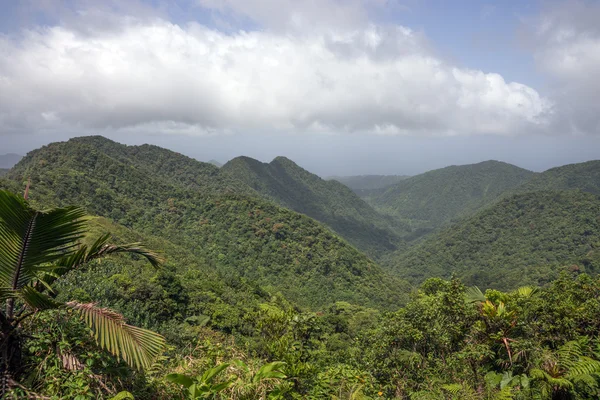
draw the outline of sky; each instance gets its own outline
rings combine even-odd
[[[600,1],[429,0],[0,0],[0,153],[25,153],[42,145],[71,137],[98,134],[126,144],[153,143],[204,161],[214,159],[223,162],[243,154],[266,162],[280,154],[321,175],[414,174],[453,164],[467,164],[495,158],[537,171],[560,165],[600,158]]]

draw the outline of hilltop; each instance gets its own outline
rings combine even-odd
[[[432,276],[449,277],[454,274],[469,284],[500,289],[514,288],[526,284],[543,284],[549,282],[558,267],[572,265],[574,269],[591,273],[600,273],[600,200],[597,196],[579,191],[536,191],[505,198],[492,206],[430,237],[403,253],[397,253],[384,260],[385,264],[398,275],[415,283]]]
[[[523,192],[539,190],[571,190],[578,189],[593,194],[600,195],[600,160],[595,160],[586,162],[566,165],[550,169],[534,176],[516,189],[516,191]]]
[[[487,161],[476,164],[448,167],[431,171],[405,179],[387,189],[379,195],[370,198],[369,202],[382,212],[410,221],[413,227],[436,228],[446,223],[471,214],[496,200],[504,193],[519,186],[534,176],[533,172],[506,163],[495,161]]]
[[[399,239],[398,233],[404,233],[406,228],[398,224],[392,219],[380,214],[343,184],[336,181],[327,181],[307,171],[285,157],[278,157],[269,163],[264,163],[248,157],[237,157],[224,165],[221,169],[221,173],[229,177],[243,182],[264,197],[292,210],[305,214],[325,224],[360,249],[372,256],[393,250]]]
[[[31,152],[12,169],[0,186],[18,189],[29,176],[32,182],[30,194],[33,204],[46,206],[82,205],[92,214],[108,218],[124,227],[162,238],[185,248],[225,276],[242,278],[254,283],[273,293],[280,291],[288,298],[302,306],[317,308],[341,300],[364,305],[392,308],[405,301],[409,286],[403,282],[388,276],[379,266],[329,230],[312,219],[257,197],[254,191],[241,182],[220,173],[218,168],[156,146],[125,146],[101,137],[86,137],[52,144]]]
[[[10,153],[6,154],[0,155],[0,169],[9,169],[19,162],[19,160],[23,157],[19,155],[13,153]]]

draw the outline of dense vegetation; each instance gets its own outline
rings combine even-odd
[[[356,176],[330,177],[329,179],[340,182],[354,190],[364,190],[381,189],[395,184],[410,177],[406,175],[360,175]]]
[[[369,202],[383,212],[394,215],[411,222],[412,226],[416,228],[436,228],[448,222],[471,214],[494,201],[504,193],[518,186],[533,176],[532,172],[505,163],[494,161],[488,161],[477,164],[447,167],[408,178],[386,189],[382,194],[369,198]]]
[[[589,161],[587,162],[567,165],[550,169],[539,174],[535,174],[532,178],[516,189],[518,191],[523,192],[539,190],[572,190],[577,189],[598,195],[600,195],[600,161]]]
[[[44,206],[82,205],[92,214],[107,217],[121,225],[143,233],[156,235],[186,248],[207,268],[213,268],[231,279],[244,278],[274,293],[279,291],[302,306],[318,307],[342,300],[367,305],[392,308],[407,299],[407,285],[385,274],[379,266],[314,220],[250,195],[253,189],[220,174],[218,168],[154,146],[124,146],[100,137],[90,137],[52,144],[29,154],[9,173],[6,185],[17,191],[29,177],[32,185],[31,201]]]
[[[16,292],[0,289],[0,295],[34,311],[17,322],[21,363],[4,378],[17,398],[84,399],[443,399],[596,399],[600,397],[600,250],[600,200],[596,191],[599,164],[585,163],[534,175],[506,164],[493,162],[435,171],[434,178],[420,176],[411,187],[432,213],[431,219],[417,213],[401,215],[416,226],[443,228],[415,244],[396,239],[403,250],[383,256],[390,270],[414,283],[394,278],[319,222],[289,209],[306,204],[332,218],[341,215],[367,224],[371,215],[348,189],[320,180],[282,157],[267,165],[248,159],[237,159],[222,170],[155,146],[124,146],[97,136],[53,144],[32,152],[0,180],[0,187],[20,194],[30,180],[28,207],[35,209],[80,204],[93,216],[86,223],[86,237],[72,237],[76,247],[63,247],[61,253],[85,248],[84,254],[103,252],[105,242],[122,252],[108,258],[86,257],[70,271],[48,267],[56,260],[31,264],[49,273],[30,276]],[[73,313],[80,310],[99,310],[119,321],[156,332],[164,337],[168,346],[151,367],[134,368],[102,349],[102,337],[89,336],[89,327]],[[159,251],[166,261],[157,269],[148,266],[144,256],[132,242],[143,242],[145,248]],[[32,288],[48,297],[31,298]],[[458,186],[444,185],[438,173]],[[62,304],[87,304],[70,310]],[[13,264],[0,261],[0,271]],[[13,206],[1,206],[5,216]]]
[[[0,168],[0,177],[6,175],[8,173],[9,169]]]
[[[431,276],[449,277],[455,275],[462,278],[466,283],[501,289],[515,288],[522,284],[544,284],[556,277],[555,271],[559,267],[568,265],[573,269],[594,273],[600,272],[600,200],[597,196],[577,191],[539,191],[509,197],[465,220],[428,238],[405,252],[390,255],[385,263],[400,275],[417,283]]]
[[[238,157],[225,164],[221,169],[222,173],[245,183],[263,196],[285,207],[307,215],[327,225],[360,249],[372,256],[393,250],[399,238],[394,232],[405,233],[407,228],[394,223],[393,219],[383,217],[345,186],[336,181],[326,181],[303,169],[287,158],[277,157],[270,163],[262,163],[249,157]]]

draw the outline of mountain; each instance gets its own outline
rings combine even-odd
[[[473,213],[497,199],[504,193],[520,185],[534,176],[533,172],[506,163],[495,161],[487,161],[476,164],[446,167],[408,178],[388,188],[381,194],[370,199],[370,203],[377,209],[388,214],[394,215],[411,222],[412,226],[426,228],[436,228],[450,221]]]
[[[43,206],[83,205],[91,214],[108,218],[118,224],[146,235],[154,235],[184,248],[224,276],[253,282],[269,292],[282,292],[286,297],[302,306],[317,308],[341,300],[364,305],[393,308],[405,301],[409,285],[386,274],[379,266],[322,225],[308,217],[278,206],[257,196],[251,188],[219,171],[216,167],[155,146],[125,146],[101,137],[85,137],[48,145],[29,153],[0,181],[0,185],[20,192],[27,178],[31,177],[30,197],[33,204]]]
[[[12,153],[7,153],[9,154],[0,155],[0,168],[4,169],[8,169],[12,167],[17,163],[18,163],[22,156]]]
[[[409,177],[405,175],[363,175],[359,176],[352,176],[332,177],[326,178],[329,180],[335,180],[347,186],[355,192],[358,196],[367,201],[371,197],[379,195],[385,191],[389,187]]]
[[[6,175],[8,173],[9,169],[1,168],[0,169],[0,177]]]
[[[454,273],[468,284],[501,289],[514,288],[527,284],[541,284],[550,281],[557,267],[572,265],[573,269],[596,273],[600,272],[600,197],[579,191],[537,191],[509,197],[438,233],[403,253],[395,253],[385,260],[386,265],[401,277],[417,283],[431,276],[449,277]]]
[[[595,194],[600,194],[600,160],[597,160],[580,163],[567,165],[550,169],[534,176],[522,185],[515,189],[518,191],[523,192],[538,190],[569,190],[576,189]]]
[[[410,177],[406,175],[361,175],[359,176],[339,176],[329,177],[328,180],[336,180],[354,190],[366,190],[381,189],[397,183]]]
[[[223,166],[224,165],[220,162],[213,159],[207,162],[219,168]]]
[[[285,157],[278,157],[269,163],[264,163],[248,157],[237,157],[224,165],[221,169],[222,174],[243,182],[264,197],[292,210],[305,214],[325,224],[360,249],[374,255],[393,250],[398,239],[397,233],[404,229],[399,225],[395,225],[392,219],[381,215],[344,185],[336,181],[327,181],[305,170]]]

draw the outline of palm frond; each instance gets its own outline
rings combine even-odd
[[[516,290],[516,294],[521,297],[528,298],[532,296],[537,293],[539,289],[537,287],[531,286],[522,286],[524,287],[520,287]]]
[[[83,218],[85,214],[84,210],[77,207],[59,208],[44,212],[34,210],[21,198],[7,191],[0,190],[0,286],[18,289],[28,285],[36,276],[37,272],[43,270],[44,266],[61,258],[73,248],[75,241],[83,236],[85,222]]]
[[[465,290],[465,301],[468,303],[478,303],[485,302],[486,300],[485,296],[479,288],[475,286],[471,287],[470,287]]]
[[[131,366],[138,369],[147,369],[161,353],[166,346],[165,339],[160,335],[154,332],[126,324],[122,315],[109,309],[97,307],[94,303],[85,303],[67,302],[66,306],[78,312],[91,330],[98,345],[112,354],[119,359],[122,359]]]
[[[147,249],[140,243],[134,243],[121,245],[107,244],[111,234],[107,233],[99,237],[91,246],[81,245],[77,250],[66,255],[57,261],[53,267],[49,268],[44,277],[40,280],[40,284],[50,285],[57,279],[72,270],[80,268],[83,265],[92,261],[112,254],[123,253],[131,253],[144,256],[153,267],[158,268],[164,263],[164,259],[156,253]]]
[[[59,303],[49,296],[36,290],[34,287],[28,286],[24,286],[19,292],[19,297],[32,309],[37,310],[41,310],[56,309],[64,305],[63,303]]]

